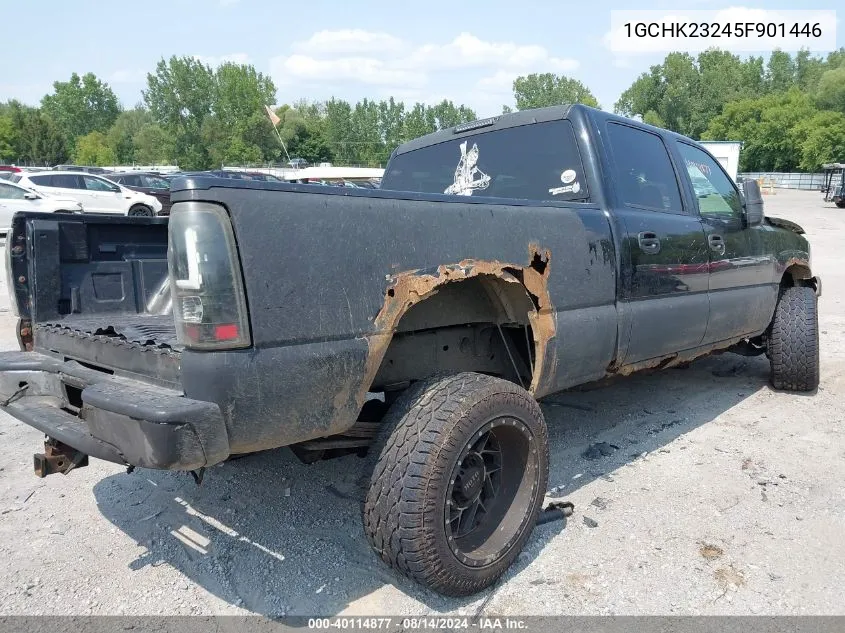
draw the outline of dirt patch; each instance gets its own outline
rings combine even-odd
[[[732,566],[718,568],[714,573],[714,577],[717,582],[723,589],[727,589],[731,587],[740,587],[745,585],[745,579],[743,573]]]
[[[706,560],[714,560],[719,558],[723,556],[724,552],[721,548],[715,545],[709,544],[703,544],[700,548],[699,552],[702,557]]]

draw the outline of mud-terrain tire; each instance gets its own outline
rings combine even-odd
[[[805,286],[787,287],[782,293],[778,301],[768,339],[768,353],[770,360],[772,385],[777,389],[793,391],[813,391],[818,387],[820,375],[818,316],[817,307],[817,297],[813,288]]]
[[[546,425],[539,405],[527,391],[508,381],[472,372],[421,381],[411,386],[392,404],[370,453],[372,471],[363,509],[364,528],[370,544],[386,563],[404,575],[441,594],[452,596],[469,596],[491,585],[508,569],[529,538],[542,507],[548,476],[548,441]]]

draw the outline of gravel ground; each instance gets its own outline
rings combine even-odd
[[[841,299],[845,285],[845,212],[822,202],[818,192],[781,191],[767,198],[767,212],[802,223],[813,245],[814,268],[825,280],[821,302],[822,386],[813,396],[778,393],[769,388],[767,359],[722,355],[696,362],[690,368],[628,378],[601,389],[561,394],[543,403],[551,434],[550,496],[575,502],[573,517],[538,527],[516,565],[496,587],[471,600],[446,600],[394,575],[371,554],[360,525],[356,483],[362,474],[362,460],[354,457],[304,466],[283,448],[211,468],[199,488],[188,475],[139,470],[131,475],[114,465],[96,461],[71,475],[40,480],[32,476],[32,457],[42,439],[39,433],[0,412],[0,614],[14,614],[408,614],[441,613],[516,615],[543,614],[845,614],[845,388],[845,307]],[[16,348],[5,286],[0,291],[0,347]]]

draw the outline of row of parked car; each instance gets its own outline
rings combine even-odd
[[[63,169],[41,170],[0,166],[0,234],[6,233],[15,212],[26,211],[81,213],[105,213],[138,216],[168,215],[170,210],[170,182],[174,177],[191,176],[202,176],[271,182],[285,182],[276,176],[260,172],[225,170],[167,173],[133,171],[127,172],[109,172],[99,168],[70,165],[62,165]],[[374,182],[325,181],[312,179],[298,181],[324,185],[373,188],[379,186]]]

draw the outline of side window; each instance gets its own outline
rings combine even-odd
[[[52,179],[55,178],[51,175],[40,175],[36,176],[32,176],[28,179],[35,185],[42,186],[58,186],[52,184]]]
[[[609,123],[607,127],[608,138],[615,165],[615,179],[622,203],[628,206],[678,214],[684,213],[676,175],[664,143],[660,137],[644,130],[621,124]]]
[[[128,186],[139,187],[146,186],[144,183],[142,178],[138,175],[129,175],[124,178],[121,184]]]
[[[80,176],[73,174],[59,174],[50,176],[49,186],[62,188],[77,189],[85,189],[84,185]]]
[[[159,177],[147,175],[140,176],[140,178],[143,186],[156,189],[169,189],[169,183],[165,180]]]
[[[25,198],[26,191],[18,187],[12,186],[4,183],[0,183],[0,199],[15,199],[20,200]]]
[[[679,142],[678,147],[683,158],[696,196],[700,214],[708,217],[728,219],[741,219],[742,208],[738,190],[716,161],[703,151],[693,146]]]
[[[86,190],[108,192],[114,191],[115,186],[110,184],[104,180],[91,176],[85,175],[83,178]]]

